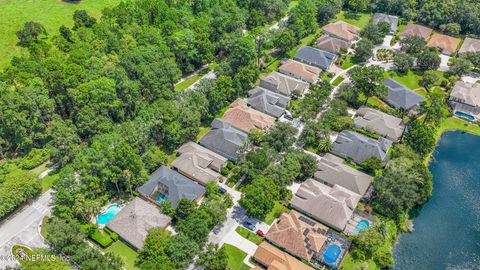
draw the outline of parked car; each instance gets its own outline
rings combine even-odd
[[[263,231],[261,230],[257,230],[256,234],[263,238],[265,237],[265,235]]]
[[[251,223],[247,221],[244,221],[242,225],[246,228],[254,232],[255,232],[256,228],[255,225],[254,225]]]
[[[221,187],[218,188],[220,189],[218,189],[220,193],[225,194],[227,191],[225,188]]]

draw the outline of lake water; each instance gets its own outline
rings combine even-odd
[[[459,132],[447,132],[442,136],[433,159],[429,167],[433,175],[433,195],[420,211],[419,216],[414,219],[415,232],[408,234],[402,234],[394,250],[395,264],[395,270],[440,270],[444,269],[453,270],[480,270],[480,137]]]

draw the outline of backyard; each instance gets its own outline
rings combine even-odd
[[[402,84],[411,89],[416,89],[420,87],[420,82],[422,78],[422,74],[420,73],[410,70],[405,74],[400,74],[395,71],[385,71],[384,74],[384,78],[390,78]],[[445,79],[445,75],[444,72],[439,71],[435,71],[440,78],[441,79],[434,84],[436,85],[440,85],[441,81]]]
[[[346,13],[343,11],[339,13],[338,13],[336,17],[336,20],[340,20],[361,28],[363,28],[369,23],[372,16],[372,14],[366,13],[355,13],[357,14],[350,13]]]
[[[139,269],[134,266],[136,258],[137,258],[138,254],[132,249],[124,243],[119,240],[114,243],[104,250],[105,252],[109,252],[121,257],[125,264],[125,269],[130,270]]]
[[[62,25],[73,26],[72,16],[75,10],[84,9],[91,15],[98,18],[105,7],[113,6],[122,1],[118,0],[105,0],[101,1],[89,0],[84,0],[76,2],[72,2],[53,0],[2,0],[0,3],[0,16],[2,19],[2,27],[0,27],[0,60],[0,70],[6,65],[14,55],[18,55],[22,48],[16,46],[17,41],[16,32],[22,28],[24,23],[28,21],[33,21],[41,23],[46,29],[47,33],[51,35],[58,33],[58,28]]]

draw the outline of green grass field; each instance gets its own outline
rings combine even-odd
[[[343,11],[339,13],[338,13],[336,17],[336,20],[340,20],[361,28],[363,28],[369,23],[372,16],[373,15],[368,13],[348,14]]]
[[[42,24],[50,35],[58,33],[58,28],[62,25],[73,26],[72,16],[75,10],[84,9],[91,15],[99,18],[102,10],[106,7],[114,6],[122,1],[120,0],[104,0],[100,1],[94,0],[82,0],[77,3],[70,3],[59,0],[1,0],[0,5],[0,68],[3,68],[13,56],[18,54],[22,49],[16,46],[17,41],[16,32],[23,27],[23,24],[28,21],[34,21]]]
[[[136,259],[138,255],[134,250],[121,241],[117,241],[103,251],[108,252],[110,252],[116,255],[121,257],[125,264],[124,268],[128,270],[132,270],[139,269],[134,266],[134,264]]]
[[[396,81],[402,84],[411,89],[416,89],[420,87],[420,82],[422,78],[422,74],[409,70],[407,74],[400,74],[395,71],[385,71],[384,76],[386,78],[391,78]],[[439,85],[444,78],[445,80],[445,76],[444,72],[440,71],[436,71],[437,75],[441,78],[440,79],[439,81],[435,83],[435,85]]]
[[[251,268],[242,262],[248,254],[246,253],[234,246],[227,244],[225,244],[221,247],[226,251],[228,258],[228,269],[235,270],[248,270]]]
[[[257,235],[251,231],[241,226],[237,226],[236,230],[234,230],[244,238],[258,245],[264,240],[263,238]]]

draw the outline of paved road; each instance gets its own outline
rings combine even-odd
[[[9,219],[0,225],[0,256],[7,256],[11,255],[11,249],[13,245],[20,244],[32,247],[46,247],[46,246],[39,232],[43,217],[50,214],[51,208],[52,191],[48,190],[37,199],[24,208]],[[16,266],[19,264],[14,260],[0,260],[0,269],[4,269],[7,266]]]

